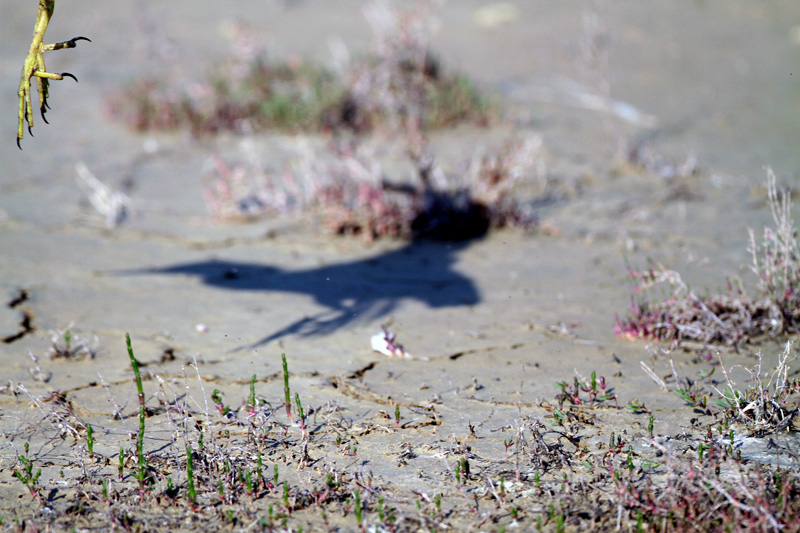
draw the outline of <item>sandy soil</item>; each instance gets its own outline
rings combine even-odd
[[[49,69],[74,73],[81,81],[52,84],[48,127],[39,120],[20,153],[14,144],[17,78],[35,14],[35,2],[6,2],[0,9],[0,109],[7,141],[0,146],[0,296],[9,304],[24,290],[25,300],[0,312],[0,480],[3,525],[16,518],[42,524],[50,519],[28,505],[31,496],[12,474],[25,441],[42,470],[48,508],[61,512],[71,504],[82,476],[85,435],[64,438],[31,401],[57,390],[69,396],[80,424],[93,423],[97,453],[114,461],[137,428],[135,387],[124,343],[124,332],[131,333],[138,358],[147,364],[146,396],[154,406],[163,391],[184,390],[205,409],[192,362],[196,357],[206,396],[216,387],[232,407],[244,401],[255,373],[258,394],[280,407],[283,396],[280,353],[288,354],[292,384],[307,408],[348,421],[348,443],[359,448],[355,457],[340,450],[330,432],[311,440],[310,456],[354,476],[369,474],[396,506],[411,508],[420,495],[454,494],[448,462],[459,446],[470,446],[475,476],[515,471],[503,444],[524,417],[548,420],[559,382],[596,372],[612,386],[621,406],[637,398],[653,412],[658,435],[680,434],[697,415],[672,393],[659,389],[639,366],[645,360],[663,377],[671,372],[665,358],[652,360],[644,344],[624,342],[613,335],[614,317],[626,313],[630,300],[625,263],[641,266],[649,256],[682,271],[693,287],[720,288],[728,274],[749,280],[746,231],[771,222],[764,201],[764,165],[771,165],[784,183],[795,186],[800,167],[796,143],[800,121],[797,27],[800,5],[793,1],[597,2],[610,40],[609,64],[587,67],[580,54],[590,8],[583,2],[519,2],[511,20],[495,26],[479,25],[474,14],[486,1],[451,1],[444,6],[434,46],[446,66],[460,69],[505,100],[510,122],[490,131],[459,130],[436,133],[432,142],[457,162],[509,135],[542,134],[553,193],[541,202],[538,215],[556,234],[497,232],[482,240],[457,245],[374,243],[325,235],[307,221],[271,220],[239,225],[216,225],[207,218],[201,191],[212,154],[236,155],[240,140],[228,135],[198,142],[180,134],[137,135],[104,117],[103,97],[123,82],[156,69],[180,80],[227,44],[224,28],[245,18],[277,55],[300,54],[327,60],[329,41],[340,39],[356,50],[368,47],[370,35],[355,1],[218,2],[197,0],[156,3],[59,1],[48,38],[88,35],[94,42],[48,56]],[[114,189],[124,189],[135,203],[131,221],[109,231],[74,180],[78,161]],[[585,443],[624,433],[636,449],[643,448],[647,415],[606,407],[592,411]],[[620,143],[641,144],[676,165],[696,156],[699,174],[672,178],[618,161]],[[95,356],[84,360],[50,359],[51,331],[71,325],[72,335],[90,340]],[[369,338],[387,322],[410,353],[430,360],[389,359],[370,350]],[[147,434],[149,451],[169,445],[172,430],[162,415]],[[260,153],[278,167],[283,135],[259,135]],[[452,498],[453,523],[494,530]],[[674,362],[692,377],[710,365],[693,354],[676,352]],[[288,476],[304,479],[295,459],[274,450]],[[647,126],[618,116],[612,102],[633,106]],[[753,364],[752,352],[724,353],[726,365]],[[104,518],[94,515],[58,525],[98,526]],[[177,527],[166,510],[163,524],[150,516],[144,528]],[[770,343],[760,347],[771,362],[781,346]],[[161,57],[148,60],[148,42],[159,42]],[[112,397],[128,418],[113,421]],[[357,528],[354,519],[339,518],[343,530]],[[400,405],[401,426],[394,425],[394,404]]]

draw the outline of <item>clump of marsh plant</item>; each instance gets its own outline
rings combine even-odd
[[[25,455],[19,455],[18,459],[21,465],[21,468],[14,470],[14,476],[27,487],[31,495],[38,501],[40,501],[38,480],[41,475],[41,469],[37,469],[36,473],[33,472],[34,466],[33,461],[28,457],[29,449],[29,444],[25,442]]]
[[[749,297],[740,283],[729,281],[727,294],[697,296],[683,280],[678,272],[666,268],[662,265],[651,261],[650,267],[644,271],[637,272],[630,269],[629,273],[634,283],[631,311],[625,319],[618,318],[615,327],[615,334],[631,339],[653,339],[680,344],[688,341],[703,344],[737,345],[764,335],[777,335],[783,331],[776,327],[778,310],[766,299],[754,299]],[[654,287],[666,285],[668,294],[659,301],[653,301],[651,293]]]
[[[417,183],[392,181],[388,178],[374,146],[356,139],[329,142],[323,148],[315,148],[308,142],[299,141],[294,146],[296,157],[291,158],[280,173],[263,170],[251,143],[242,143],[246,163],[231,165],[215,157],[213,183],[203,191],[207,207],[213,219],[220,221],[237,221],[263,217],[309,213],[316,215],[325,229],[333,234],[361,236],[365,241],[388,237],[405,239],[427,237],[442,240],[457,240],[482,235],[490,228],[517,227],[528,229],[536,226],[536,218],[526,204],[515,199],[513,193],[520,184],[534,178],[542,188],[546,182],[542,142],[539,136],[509,140],[499,148],[474,159],[463,176],[447,176],[430,156],[424,161],[410,158],[417,171]]]
[[[764,229],[762,242],[758,244],[751,230],[749,247],[753,260],[752,270],[758,277],[758,293],[755,297],[748,294],[743,284],[737,280],[728,280],[728,294],[699,296],[684,283],[679,274],[652,261],[648,270],[638,272],[628,269],[634,283],[631,313],[624,319],[617,318],[615,334],[632,339],[656,339],[679,344],[686,341],[704,344],[737,345],[749,342],[759,337],[800,332],[800,248],[791,215],[790,192],[777,190],[775,173],[767,168],[768,201],[776,227]],[[668,286],[668,295],[658,302],[651,295],[653,286]]]
[[[187,129],[197,136],[227,131],[242,132],[274,129],[311,132],[351,131],[362,133],[387,125],[394,129],[398,120],[424,122],[426,127],[445,127],[464,122],[488,124],[497,113],[490,101],[462,74],[446,74],[429,50],[430,35],[436,24],[431,2],[416,2],[411,10],[394,9],[384,2],[373,2],[364,9],[365,16],[376,36],[376,50],[357,61],[350,62],[338,71],[310,61],[293,59],[271,60],[253,37],[253,32],[241,23],[232,30],[232,54],[208,69],[205,77],[180,88],[168,85],[155,76],[141,78],[106,100],[109,113],[139,131]]]
[[[49,351],[50,358],[71,360],[84,359],[92,359],[94,356],[94,351],[98,341],[96,336],[93,342],[72,333],[71,325],[64,329],[58,329],[51,331],[51,347]]]
[[[252,32],[243,25],[237,25],[232,34],[232,54],[208,68],[206,77],[188,84],[187,88],[171,86],[161,81],[159,77],[144,77],[106,100],[109,113],[139,131],[186,129],[196,136],[232,131],[279,129],[321,131],[327,116],[341,99],[344,89],[341,83],[329,69],[306,61],[269,61],[263,49],[252,40]]]
[[[750,229],[750,243],[749,250],[752,256],[752,270],[759,279],[758,288],[780,312],[774,328],[796,333],[800,327],[800,244],[797,239],[797,234],[791,214],[791,191],[778,191],[776,184],[776,177],[772,169],[767,168],[767,183],[768,201],[775,227],[764,229],[760,244],[756,241],[755,233]]]
[[[491,122],[496,113],[489,99],[481,94],[468,78],[460,74],[447,74],[430,50],[430,42],[439,25],[436,9],[438,1],[417,1],[398,8],[385,1],[375,1],[364,6],[364,16],[374,35],[375,43],[374,53],[352,63],[347,75],[348,99],[353,104],[350,116],[350,122],[360,130],[385,125],[392,131],[405,131],[411,135],[422,130],[452,126],[464,122],[485,125]]]
[[[795,429],[793,423],[800,401],[800,381],[789,379],[789,367],[792,342],[787,342],[783,351],[779,356],[777,364],[767,380],[764,379],[767,374],[762,374],[762,354],[758,352],[758,364],[753,368],[746,369],[750,376],[747,386],[743,389],[739,388],[729,375],[723,364],[721,365],[726,377],[726,384],[722,391],[717,390],[721,397],[716,403],[723,409],[724,414],[744,424],[751,434],[759,436],[783,430]]]
[[[694,529],[701,523],[701,529],[708,531],[725,531],[739,529],[762,531],[779,531],[796,518],[798,510],[796,505],[787,501],[800,488],[797,476],[791,472],[771,472],[758,465],[747,466],[728,455],[723,447],[712,441],[697,444],[698,452],[696,458],[681,458],[675,451],[655,441],[653,445],[658,453],[659,461],[643,460],[637,465],[630,454],[628,458],[634,472],[643,477],[620,475],[620,467],[610,465],[609,472],[613,483],[610,505],[617,508],[616,521],[609,520],[608,527],[615,523],[617,531],[625,524],[628,530],[681,531]],[[643,474],[652,469],[657,471],[663,468],[670,473],[658,482],[652,475]]]
[[[556,395],[556,400],[559,404],[559,408],[563,408],[564,404],[582,406],[593,406],[598,403],[614,400],[615,404],[617,399],[612,388],[607,386],[604,376],[597,376],[596,371],[592,371],[590,379],[587,380],[576,376],[571,384],[565,381],[558,382],[554,385],[560,389],[560,393]]]

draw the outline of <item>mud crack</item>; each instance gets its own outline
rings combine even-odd
[[[22,309],[18,313],[19,320],[17,324],[19,329],[15,332],[0,338],[0,341],[7,344],[17,341],[35,330],[33,323],[33,313],[27,310]],[[15,309],[30,298],[27,291],[23,289],[18,289],[16,293],[12,297],[5,305],[10,309]]]

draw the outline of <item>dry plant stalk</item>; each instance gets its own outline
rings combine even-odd
[[[800,318],[800,263],[800,245],[797,240],[797,235],[791,214],[791,195],[789,191],[777,191],[776,177],[772,169],[768,167],[767,172],[768,203],[776,228],[765,228],[760,246],[756,243],[755,234],[751,229],[749,250],[752,255],[753,264],[751,268],[759,279],[759,290],[780,307],[783,314],[784,327],[787,331],[796,332]]]

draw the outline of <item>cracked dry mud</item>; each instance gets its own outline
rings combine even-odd
[[[481,240],[457,244],[379,242],[367,247],[360,241],[324,235],[310,221],[277,219],[242,225],[214,225],[207,218],[200,193],[204,168],[212,153],[236,154],[236,137],[191,142],[179,134],[135,135],[103,119],[102,94],[147,68],[136,36],[137,1],[107,5],[61,4],[49,31],[56,38],[78,32],[91,36],[94,46],[49,61],[81,76],[80,86],[52,86],[50,126],[39,125],[20,153],[11,141],[0,146],[0,295],[3,299],[0,359],[0,515],[3,527],[100,528],[114,526],[146,530],[265,527],[270,505],[275,507],[274,527],[360,529],[353,510],[355,489],[366,507],[363,522],[379,527],[379,497],[394,510],[400,531],[437,528],[488,530],[558,526],[548,500],[558,493],[570,527],[615,528],[617,508],[601,496],[613,483],[592,470],[608,462],[624,470],[631,454],[638,468],[662,480],[670,470],[663,453],[695,454],[714,418],[661,389],[640,369],[642,360],[663,377],[671,373],[669,356],[687,377],[712,368],[706,352],[678,352],[653,358],[644,345],[614,338],[613,322],[631,303],[625,264],[643,265],[649,255],[681,271],[694,287],[718,288],[728,274],[747,278],[746,228],[767,225],[762,165],[769,163],[786,182],[797,187],[797,76],[789,77],[800,50],[790,37],[800,14],[797,3],[713,2],[674,4],[606,2],[604,10],[612,47],[608,78],[611,96],[657,118],[658,125],[646,130],[600,110],[572,105],[569,80],[595,90],[576,61],[582,33],[580,2],[518,2],[517,18],[500,27],[479,26],[472,16],[484,1],[446,3],[435,48],[444,60],[505,97],[511,124],[488,130],[461,129],[432,134],[434,151],[467,162],[476,149],[523,131],[542,134],[553,193],[537,213],[558,235],[496,232]],[[253,11],[195,0],[151,6],[183,68],[214,52],[222,22],[244,18],[270,38],[276,55],[294,52],[324,57],[329,36],[363,48],[369,31],[358,25],[360,2],[274,2]],[[4,6],[0,34],[6,60],[1,65],[0,113],[13,125],[15,80],[33,15],[29,5]],[[133,218],[118,230],[107,230],[74,182],[78,161],[134,200]],[[699,174],[669,178],[616,162],[617,137],[639,142],[669,162],[697,158]],[[123,338],[129,331],[142,369],[148,414],[144,444],[156,488],[142,494],[135,476],[139,402]],[[796,466],[793,434],[750,440],[741,434],[735,445],[756,462]],[[557,382],[587,381],[594,370],[616,398],[559,408]],[[411,354],[429,359],[387,359],[369,350],[369,338],[387,322]],[[308,417],[305,431],[286,417],[280,353],[287,353],[292,394],[298,393]],[[75,343],[84,339],[94,357],[50,357],[52,331],[69,327]],[[39,502],[15,476],[27,442],[34,469],[41,468]],[[723,354],[727,366],[752,365],[755,348],[774,364],[780,343]],[[253,466],[261,453],[265,480],[252,502],[236,475]],[[197,452],[198,504],[187,501],[186,443]],[[266,158],[280,159],[286,135],[256,135]],[[274,464],[287,488],[291,511],[282,526],[283,488],[273,482]],[[223,416],[210,397],[216,388],[230,412]],[[259,408],[247,413],[252,375]],[[94,457],[88,456],[86,423],[93,426]],[[117,474],[121,448],[126,458],[121,481]],[[657,445],[648,436],[651,413]],[[224,456],[235,474],[224,473]],[[227,480],[220,496],[216,480]]]

